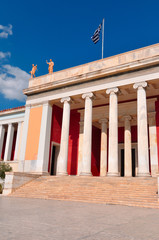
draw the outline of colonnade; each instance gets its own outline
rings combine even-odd
[[[133,84],[133,88],[137,90],[137,121],[138,143],[138,176],[150,176],[149,165],[148,133],[147,113],[146,90],[147,84],[148,83],[144,82]],[[109,97],[109,142],[108,171],[107,176],[119,176],[118,163],[118,92],[121,90],[116,87],[105,90]],[[85,101],[84,120],[84,124],[81,124],[82,128],[84,128],[84,132],[82,142],[83,142],[83,146],[79,148],[80,153],[82,156],[82,160],[79,164],[78,175],[84,175],[91,176],[91,154],[92,132],[92,102],[95,95],[91,92],[85,94],[83,94],[82,97]],[[62,133],[61,138],[60,153],[58,159],[58,166],[57,175],[67,175],[68,142],[69,135],[70,113],[70,108],[71,98],[69,97],[61,100],[63,103],[63,110]],[[128,115],[123,117],[124,124],[125,128],[124,146],[125,152],[124,160],[125,164],[125,176],[132,176],[131,147],[131,116]],[[107,164],[107,135],[108,119],[100,119],[101,129],[101,142],[100,165],[100,176],[106,176]]]
[[[138,144],[138,176],[150,176],[149,163],[148,134],[148,122],[149,124],[150,155],[151,161],[151,173],[155,174],[158,159],[157,158],[157,147],[155,138],[156,134],[155,113],[147,113],[146,91],[147,83],[145,82],[133,84],[133,88],[137,90],[137,122]],[[118,147],[118,94],[121,90],[116,87],[107,89],[105,94],[109,95],[109,119],[104,118],[99,120],[101,127],[101,138],[100,161],[100,176],[119,176],[119,169],[118,162],[119,164]],[[80,123],[80,132],[81,136],[79,142],[78,175],[85,176],[91,176],[91,161],[92,139],[92,110],[94,95],[93,91],[81,95],[85,102],[84,115],[84,121]],[[39,142],[39,147],[37,157],[36,171],[41,172],[47,172],[49,155],[49,148],[48,139],[50,139],[51,126],[52,106],[47,102],[43,104],[43,108]],[[72,102],[71,97],[66,97],[61,99],[61,103],[63,104],[63,110],[62,125],[60,149],[57,161],[57,175],[67,175],[68,148],[69,140],[70,112],[70,106]],[[22,122],[15,123],[10,123],[8,125],[0,125],[0,156],[1,156],[4,140],[5,130],[7,127],[7,136],[4,157],[4,161],[8,161],[11,160],[11,155],[15,125],[17,129],[17,133],[15,149],[14,160],[18,160],[18,151],[19,147]],[[131,148],[132,150],[131,135],[131,122],[132,118],[130,115],[126,115],[121,118],[124,123],[124,164],[125,176],[129,177],[132,176],[132,155]],[[24,171],[25,152],[26,146],[28,128],[30,111],[31,106],[27,104],[25,111],[25,115],[23,131],[23,135],[19,161],[20,171]],[[107,142],[107,130],[109,127],[109,142]],[[109,146],[108,153],[107,150],[107,146]],[[107,158],[108,160],[108,167],[107,164]]]
[[[11,123],[0,125],[0,157],[1,157],[3,149],[4,140],[6,129],[7,131],[6,141],[5,145],[4,158],[3,160],[6,162],[7,161],[14,160],[12,159],[11,158],[12,150],[14,134],[14,133],[17,128],[16,142],[15,146],[14,159],[16,162],[18,155],[19,146],[20,140],[20,136],[21,132],[22,122],[19,122],[15,123]]]

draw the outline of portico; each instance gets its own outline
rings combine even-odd
[[[159,100],[159,44],[148,47],[72,68],[57,72],[51,74],[30,79],[28,88],[23,91],[27,96],[24,120],[24,126],[21,140],[23,144],[21,147],[19,161],[19,171],[23,172],[49,173],[51,172],[59,176],[64,175],[115,177],[121,176],[126,177],[136,176],[140,177],[155,176],[158,171],[158,154],[157,146],[159,142],[158,128],[156,124],[157,118],[156,109],[156,105]],[[13,126],[11,125],[8,132],[7,146],[12,143]],[[4,128],[0,126],[0,139],[4,138]],[[20,129],[20,123],[17,128]]]

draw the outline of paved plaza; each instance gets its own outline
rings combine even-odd
[[[57,201],[52,200],[30,199],[14,198],[4,197],[0,196],[0,239],[3,240],[67,240],[131,240],[141,240],[139,239],[147,240],[159,240],[159,210],[155,209],[149,209],[133,207],[119,206],[113,205],[95,204],[75,202]]]

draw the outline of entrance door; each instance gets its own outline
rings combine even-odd
[[[132,148],[132,177],[135,177],[136,173],[135,175],[136,169],[135,154],[135,148]],[[121,177],[124,177],[125,174],[123,173],[125,172],[124,165],[124,149],[121,149],[120,153],[121,159],[121,170],[120,168],[121,172],[120,170],[121,174]]]
[[[135,177],[135,171],[136,167],[135,158],[135,150],[133,147],[132,152],[132,176]]]
[[[124,177],[124,149],[121,149],[121,177]]]
[[[52,147],[51,163],[50,171],[50,175],[56,175],[57,169],[57,160],[60,148],[60,146],[56,145],[53,144]]]

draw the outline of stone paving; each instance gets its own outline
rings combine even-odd
[[[75,240],[149,240],[159,240],[159,209],[151,209],[131,207],[112,205],[72,202],[49,200],[12,198],[0,196],[0,239],[3,240]]]

